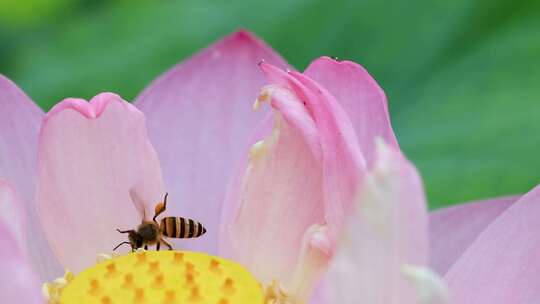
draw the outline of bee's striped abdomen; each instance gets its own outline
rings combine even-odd
[[[180,217],[166,217],[161,220],[160,227],[163,235],[173,238],[194,238],[203,235],[206,231],[202,224],[194,220]]]

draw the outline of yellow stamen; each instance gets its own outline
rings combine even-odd
[[[267,285],[265,291],[265,304],[288,304],[295,303],[284,287],[276,280],[273,280],[271,284]]]
[[[228,304],[232,303],[247,304],[265,304],[265,296],[261,286],[250,273],[241,266],[229,260],[201,253],[172,251],[141,251],[121,256],[113,257],[85,270],[76,276],[68,272],[59,282],[48,283],[44,285],[44,293],[49,303],[76,304],[98,303],[103,304],[129,304],[133,303],[148,304],[157,303],[161,304],[184,303],[211,304]]]
[[[42,294],[49,304],[58,304],[60,297],[62,291],[64,287],[74,279],[74,274],[66,270],[64,276],[55,280],[52,282],[43,284],[42,289]]]

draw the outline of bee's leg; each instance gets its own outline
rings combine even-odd
[[[130,244],[130,242],[123,242],[119,244],[115,247],[114,247],[113,251],[114,251],[122,245],[126,244]]]
[[[163,213],[166,209],[168,193],[166,193],[164,199],[163,203],[159,203],[156,207],[155,209],[155,213],[153,219],[154,222],[157,223],[156,218],[159,214]]]
[[[159,240],[156,245],[156,250],[159,251],[160,250],[160,246],[161,242]]]
[[[129,233],[135,231],[133,230],[127,230],[123,231],[119,229],[116,230],[120,233]]]
[[[172,246],[167,242],[166,241],[162,239],[162,241],[164,244],[164,245],[168,247],[168,250],[173,250]]]

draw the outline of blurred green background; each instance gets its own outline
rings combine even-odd
[[[138,1],[0,0],[0,72],[12,79],[46,110],[66,96],[90,97],[101,91],[114,91],[129,99],[135,97],[151,80],[170,67],[208,44],[240,27],[245,27],[263,38],[298,69],[303,70],[311,60],[321,55],[329,55],[357,61],[366,67],[387,92],[395,131],[404,151],[418,166],[425,180],[431,207],[435,208],[468,200],[525,192],[540,182],[540,1],[461,0],[449,1],[436,0],[388,1],[367,0],[353,1],[326,0],[254,2],[245,0],[213,1]]]

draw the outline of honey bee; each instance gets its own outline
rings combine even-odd
[[[116,230],[121,233],[128,233],[128,240],[117,245],[113,250],[114,251],[121,246],[125,244],[131,245],[133,251],[140,248],[148,249],[148,245],[156,245],[156,250],[160,250],[160,245],[163,244],[172,250],[172,246],[162,237],[177,238],[194,238],[199,237],[206,233],[206,228],[200,223],[192,219],[180,217],[165,217],[161,219],[159,225],[156,218],[166,210],[168,193],[166,193],[163,202],[158,203],[155,207],[155,212],[151,222],[145,219],[144,210],[143,206],[137,206],[142,212],[142,223],[135,229],[127,230],[123,231],[119,229]]]

